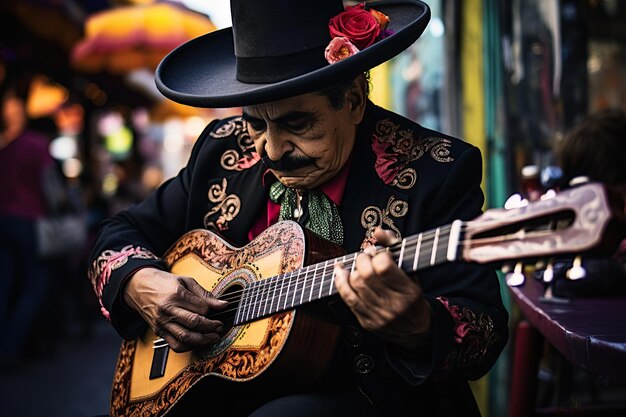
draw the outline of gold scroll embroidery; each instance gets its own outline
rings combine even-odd
[[[237,117],[229,120],[213,132],[208,133],[210,136],[217,139],[227,138],[232,136],[236,137],[240,152],[233,149],[228,150],[221,156],[220,161],[222,167],[227,170],[234,170],[238,171],[242,170],[240,162],[242,158],[249,157],[254,150],[254,143],[247,130],[245,123],[241,117]]]
[[[227,180],[223,178],[221,184],[214,184],[209,188],[208,195],[208,200],[216,205],[205,215],[204,222],[206,227],[210,229],[222,231],[228,229],[228,223],[234,219],[239,213],[241,206],[240,198],[235,194],[226,194]],[[221,212],[216,222],[209,221],[209,217],[218,212]]]
[[[376,228],[377,227],[385,225],[395,232],[398,238],[401,238],[401,232],[395,225],[393,219],[402,217],[406,215],[408,211],[408,202],[396,198],[392,196],[389,200],[386,208],[382,210],[375,206],[369,206],[362,212],[361,219],[361,224],[366,230],[365,238],[361,245],[361,249],[376,243],[373,233]]]

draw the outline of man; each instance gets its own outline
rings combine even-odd
[[[185,104],[209,107],[243,106],[243,117],[214,121],[202,133],[185,168],[144,202],[106,222],[93,249],[91,276],[104,313],[124,338],[137,338],[148,324],[176,352],[215,344],[224,333],[223,323],[206,316],[226,309],[226,303],[200,286],[193,278],[171,275],[160,258],[183,233],[198,228],[211,228],[237,247],[245,245],[270,225],[282,220],[294,220],[352,253],[361,250],[351,271],[335,266],[334,282],[342,303],[331,302],[317,310],[344,328],[332,364],[322,380],[284,395],[272,393],[270,385],[246,400],[211,405],[232,415],[352,415],[375,416],[410,415],[479,415],[466,379],[481,377],[491,367],[507,340],[507,314],[502,305],[497,278],[492,270],[455,264],[425,270],[416,275],[403,272],[388,251],[375,251],[374,244],[391,245],[406,236],[480,214],[483,198],[480,188],[481,164],[479,150],[461,141],[423,128],[368,101],[366,71],[401,52],[420,36],[430,16],[426,4],[412,1],[359,5],[344,11],[341,1],[327,0],[315,2],[231,1],[233,28],[215,32],[185,44],[166,57],[157,70],[157,86],[166,96]]]

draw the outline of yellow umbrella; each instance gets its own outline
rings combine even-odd
[[[146,68],[155,69],[162,58],[174,48],[191,39],[215,30],[216,28],[207,16],[188,9],[181,5],[169,3],[152,3],[119,7],[92,15],[86,21],[84,39],[77,43],[72,50],[71,57],[72,66],[79,71],[93,73],[105,71],[115,74],[123,74],[138,68]]]

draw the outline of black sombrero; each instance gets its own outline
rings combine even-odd
[[[374,9],[389,17],[388,36],[342,60],[329,65],[323,52],[331,40],[328,27],[329,20],[344,11],[342,0],[231,0],[231,13],[233,26],[198,37],[178,47],[165,57],[156,69],[156,85],[165,96],[179,103],[199,107],[225,108],[269,102],[314,91],[379,65],[408,48],[423,32],[430,18],[430,10],[424,2],[412,0],[396,1],[379,1],[367,3],[366,8]]]

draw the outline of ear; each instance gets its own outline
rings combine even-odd
[[[356,125],[360,124],[363,118],[367,100],[367,81],[365,75],[359,75],[354,80],[352,87],[347,94],[347,103],[349,104],[350,120]]]

